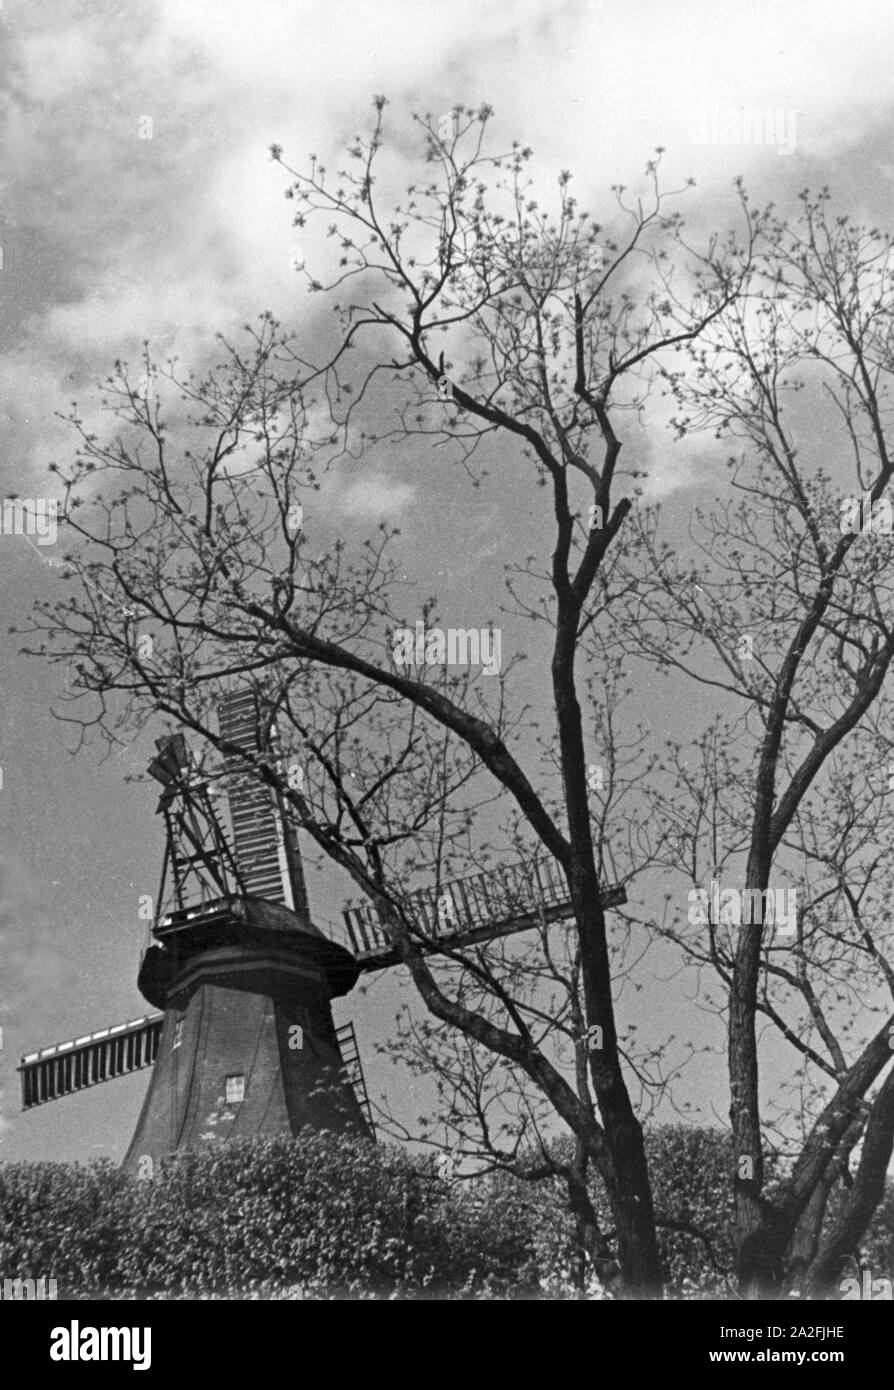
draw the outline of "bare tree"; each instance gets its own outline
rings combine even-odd
[[[674,855],[703,914],[670,909],[663,930],[718,981],[729,1028],[728,1058],[741,1286],[751,1296],[770,1296],[789,1286],[815,1291],[828,1283],[863,1234],[882,1190],[894,1133],[890,895],[880,870],[892,829],[884,688],[894,650],[888,502],[880,502],[893,476],[888,444],[892,358],[890,241],[831,213],[826,193],[809,199],[793,226],[775,220],[738,299],[714,322],[684,367],[666,376],[677,401],[679,434],[707,427],[732,444],[728,488],[716,485],[716,504],[694,511],[687,544],[667,545],[654,510],[636,518],[640,551],[631,564],[630,654],[702,690],[706,728],[690,750],[668,749],[664,779],[655,779],[656,814],[677,830]],[[763,1025],[796,1055],[797,1092],[786,1110],[774,1117],[760,1088]],[[783,930],[746,911],[785,885],[798,906]],[[789,1177],[769,1200],[763,1188],[766,1143],[782,1143],[790,1159]],[[850,1185],[831,1229],[826,1218],[830,1194],[840,1181]],[[853,1180],[846,1161],[859,1143],[862,1151]]]
[[[761,228],[743,203],[744,237],[692,251],[658,181],[658,159],[647,168],[648,198],[630,203],[618,187],[611,238],[578,209],[562,173],[556,215],[540,209],[525,172],[530,152],[516,144],[499,156],[484,152],[489,110],[455,112],[446,138],[428,117],[418,120],[426,176],[385,216],[376,194],[386,101],[377,97],[372,132],[349,149],[355,164],[332,177],[312,157],[308,173],[290,172],[298,226],[323,218],[338,249],[338,265],[328,281],[303,272],[311,291],[331,297],[336,317],[322,348],[283,332],[268,316],[203,375],[145,361],[142,389],[122,364],[110,391],[122,428],[107,441],[81,430],[79,455],[64,475],[70,533],[81,540],[66,561],[82,582],[76,597],[38,613],[42,652],[75,665],[77,690],[90,704],[72,717],[116,737],[154,708],[224,751],[209,715],[223,683],[237,676],[264,686],[284,722],[287,749],[305,749],[307,784],[293,786],[271,761],[257,760],[257,775],[281,789],[299,826],[373,901],[429,1012],[517,1070],[572,1132],[606,1184],[615,1224],[614,1251],[627,1294],[657,1290],[661,1274],[643,1137],[621,1056],[600,877],[604,834],[592,806],[578,673],[583,634],[611,617],[600,577],[632,505],[619,460],[623,412],[635,425],[660,353],[693,341],[734,301]],[[511,701],[513,662],[491,682],[421,664],[410,671],[394,662],[394,630],[438,621],[434,600],[408,612],[402,602],[395,537],[387,527],[350,556],[341,541],[312,559],[302,531],[302,499],[309,504],[322,471],[394,440],[422,439],[478,485],[493,448],[507,440],[521,450],[533,496],[546,489],[553,538],[523,576],[544,590],[531,608],[552,630],[543,716],[554,721],[561,787],[538,791],[545,774],[520,765],[525,707]],[[501,977],[506,962],[485,952],[465,952],[455,964],[474,992],[463,996],[447,973],[427,961],[405,906],[406,877],[488,862],[490,832],[499,851],[519,840],[554,859],[569,887],[582,1027],[602,1043],[583,1055],[587,1077],[568,1076],[541,1043],[547,1031]],[[509,810],[491,832],[480,808],[499,792]],[[179,398],[163,409],[159,387]]]
[[[437,1171],[458,1182],[494,1169],[534,1183],[558,1179],[564,1187],[577,1232],[580,1288],[587,1288],[586,1265],[612,1290],[617,1286],[618,1271],[613,1251],[614,1231],[602,1229],[587,1182],[592,1159],[580,1139],[570,1147],[556,1144],[555,1110],[522,1070],[458,1030],[446,1032],[431,1018],[405,1006],[398,1018],[395,1036],[379,1050],[406,1065],[423,1080],[435,1082],[440,1102],[435,1115],[421,1114],[416,1126],[389,1110],[381,1112],[380,1127],[397,1139],[430,1146],[439,1153]],[[502,1008],[497,982],[510,992],[538,1044],[569,1078],[582,1102],[592,1104],[587,1054],[601,1045],[598,1028],[587,1028],[581,980],[581,952],[578,937],[542,916],[537,930],[477,956],[475,974],[465,971],[462,956],[451,972],[451,993],[467,1007],[493,1018]],[[591,746],[607,750],[605,764],[591,764],[588,771],[599,882],[624,886],[659,860],[664,840],[645,820],[649,800],[641,792],[654,767],[649,731],[627,718],[625,705],[635,706],[635,692],[624,677],[619,659],[605,652],[598,679],[585,683]],[[622,1029],[618,1042],[640,1123],[649,1122],[663,1100],[674,1103],[674,1083],[695,1047],[683,1045],[671,1063],[667,1042],[642,1044],[635,1023]],[[622,1018],[627,994],[640,988],[649,947],[633,915],[620,911],[610,941],[614,990]],[[538,737],[542,763],[549,769],[551,785],[557,786],[560,772],[554,747]],[[523,856],[526,848],[523,824],[515,824],[514,857]],[[551,814],[559,814],[559,797],[554,793],[547,804]]]

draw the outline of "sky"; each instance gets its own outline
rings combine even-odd
[[[275,141],[297,165],[312,151],[329,164],[368,118],[373,93],[387,94],[391,125],[406,128],[411,110],[445,113],[456,103],[493,105],[495,141],[531,144],[538,184],[553,191],[558,170],[570,168],[581,204],[610,215],[612,183],[635,187],[656,146],[664,146],[666,182],[698,181],[684,208],[696,229],[722,225],[733,208],[732,180],[743,173],[755,198],[790,205],[801,187],[828,184],[856,217],[892,227],[893,11],[859,0],[844,6],[813,0],[731,4],[693,0],[481,0],[296,3],[292,0],[147,0],[143,4],[5,0],[0,11],[0,170],[0,481],[4,495],[52,496],[46,467],[73,454],[71,431],[59,418],[76,399],[88,427],[107,428],[96,388],[118,358],[135,361],[145,338],[157,354],[201,366],[217,332],[231,332],[266,308],[297,328],[310,323],[306,293],[295,274],[286,177],[267,152]],[[60,582],[37,549],[18,536],[0,535],[0,583],[5,619],[0,637],[0,1158],[122,1157],[148,1080],[145,1073],[22,1115],[15,1068],[21,1053],[149,1012],[136,989],[136,968],[146,934],[137,903],[157,886],[162,838],[151,791],[126,779],[143,772],[153,730],[110,758],[96,740],[74,755],[75,734],[52,714],[65,687],[65,671],[20,655],[21,638],[5,631]],[[351,539],[382,518],[398,524],[458,618],[495,579],[508,542],[525,554],[541,520],[529,493],[484,488],[473,504],[426,459],[381,455],[323,493],[328,523]],[[398,1100],[394,1073],[375,1058],[374,1043],[388,1034],[400,981],[378,976],[335,1012],[356,1021],[371,1091]],[[670,435],[639,460],[650,469],[649,491],[685,511],[704,471],[705,444],[673,445]],[[780,111],[779,144],[710,143],[728,111],[742,108]],[[317,916],[338,918],[342,889],[324,874],[310,883]],[[409,177],[413,149],[405,140],[398,147]]]

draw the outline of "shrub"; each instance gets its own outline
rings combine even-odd
[[[251,1139],[171,1156],[150,1181],[131,1178],[104,1160],[86,1167],[66,1164],[0,1164],[0,1278],[56,1278],[60,1297],[440,1298],[577,1298],[580,1256],[564,1183],[553,1178],[529,1184],[500,1171],[448,1184],[436,1175],[431,1160],[369,1141],[306,1130],[296,1139]],[[678,1229],[662,1226],[660,1236],[672,1297],[728,1297],[733,1254],[731,1150],[726,1132],[675,1125],[647,1130],[646,1142],[658,1214]],[[863,1256],[878,1273],[888,1273],[894,1241],[894,1198],[889,1189],[864,1243]],[[591,1196],[604,1232],[613,1235],[605,1194],[596,1176],[591,1178]],[[708,1240],[719,1270],[713,1268],[703,1240],[682,1227],[697,1228]],[[554,1152],[568,1161],[571,1144],[560,1139]],[[588,1296],[601,1296],[595,1279],[586,1284]]]
[[[305,1297],[404,1297],[427,1292],[447,1296],[516,1290],[526,1235],[514,1228],[506,1203],[476,1200],[460,1184],[450,1187],[433,1174],[430,1162],[364,1140],[307,1131],[296,1140],[255,1139],[179,1154],[165,1161],[154,1179],[142,1181],[125,1176],[106,1162],[93,1165],[29,1164],[0,1166],[0,1268],[8,1277],[53,1275],[63,1296],[253,1295],[266,1297],[301,1287]]]

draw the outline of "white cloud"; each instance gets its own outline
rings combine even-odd
[[[666,143],[668,180],[693,172],[702,186],[688,203],[697,221],[727,215],[718,199],[739,170],[770,189],[807,182],[816,155],[842,158],[874,129],[882,105],[894,99],[894,76],[883,58],[894,35],[894,17],[863,0],[842,9],[827,1],[779,8],[765,0],[723,14],[705,0],[672,0],[669,4],[531,0],[508,7],[468,0],[424,8],[409,0],[372,7],[314,0],[223,0],[210,11],[205,0],[161,0],[132,20],[98,22],[89,5],[62,29],[49,6],[23,26],[17,80],[26,105],[13,103],[4,145],[23,228],[34,227],[33,243],[7,257],[6,283],[21,296],[25,357],[44,386],[42,411],[27,413],[34,439],[25,456],[43,457],[59,438],[51,414],[69,401],[68,376],[102,378],[118,355],[133,359],[144,336],[162,356],[176,351],[186,365],[200,361],[218,329],[227,331],[268,306],[283,317],[308,322],[315,307],[289,264],[292,244],[299,239],[312,265],[321,248],[317,231],[292,229],[283,171],[268,161],[267,146],[277,140],[299,164],[312,149],[335,169],[338,150],[369,117],[372,93],[387,92],[394,162],[380,180],[380,192],[405,183],[414,146],[407,113],[413,108],[440,113],[456,101],[492,100],[497,109],[496,143],[519,136],[538,151],[533,174],[552,197],[559,167],[575,170],[575,193],[603,219],[613,211],[610,181],[632,182],[656,143]],[[771,148],[688,144],[693,108],[712,104],[799,109],[796,156],[781,160]],[[153,140],[140,141],[136,121],[144,111],[154,116]],[[24,360],[8,352],[0,367],[15,376]]]
[[[346,516],[379,520],[396,521],[398,517],[415,499],[416,489],[409,485],[395,482],[379,472],[364,476],[346,487],[338,486],[330,489],[332,499]]]

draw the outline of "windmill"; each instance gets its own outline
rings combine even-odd
[[[181,733],[160,738],[149,772],[163,786],[158,808],[165,824],[165,849],[152,938],[141,960],[137,984],[154,1013],[25,1055],[19,1068],[25,1110],[150,1066],[154,1071],[123,1166],[140,1176],[151,1176],[160,1159],[173,1151],[256,1134],[295,1134],[304,1126],[375,1135],[353,1024],[335,1029],[330,1001],[349,992],[361,975],[399,963],[388,933],[370,904],[346,907],[341,941],[323,933],[311,920],[297,834],[279,792],[259,776],[260,765],[279,767],[276,722],[259,692],[243,688],[225,696],[218,707],[219,738],[224,749],[223,778],[204,772]],[[401,904],[422,953],[439,953],[570,917],[568,891],[551,858],[537,858],[408,893]],[[602,894],[606,908],[627,901],[623,887]]]

